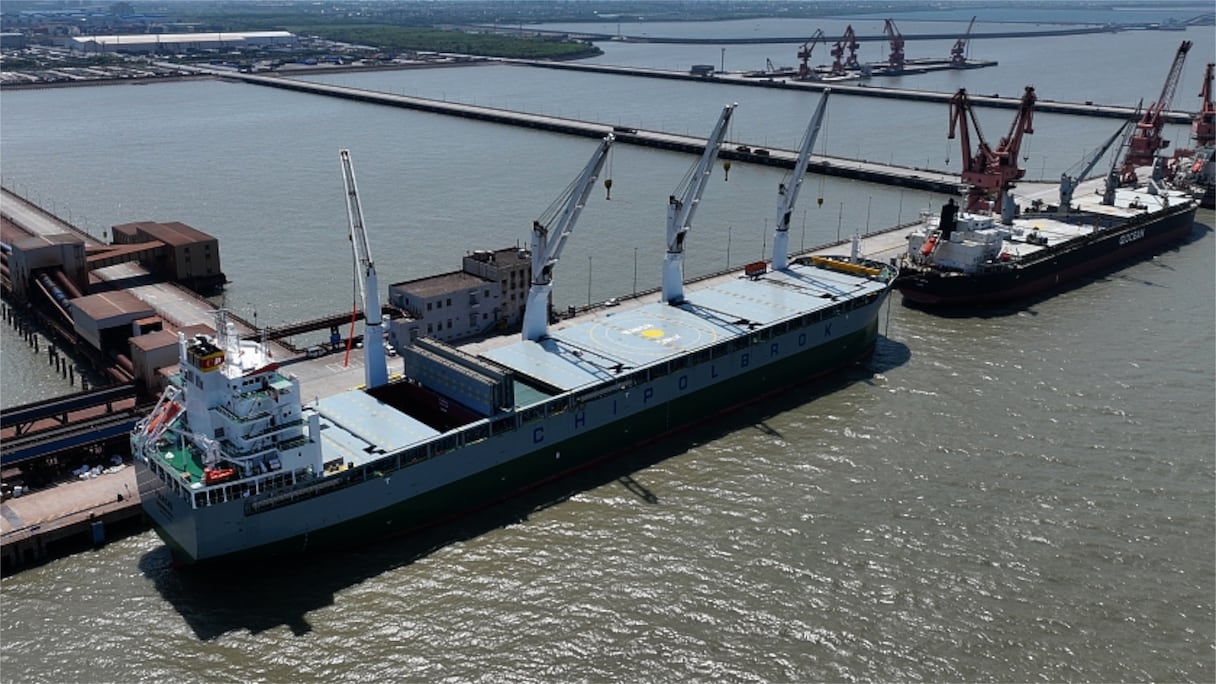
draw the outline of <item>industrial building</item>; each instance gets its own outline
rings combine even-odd
[[[271,47],[295,47],[298,38],[288,31],[261,31],[256,32],[188,33],[158,34],[95,35],[76,36],[69,39],[67,46],[72,50],[93,53],[111,52],[140,54],[159,53],[185,53],[211,50],[224,51]]]
[[[447,341],[461,339],[498,329],[520,325],[531,277],[531,251],[513,247],[495,251],[477,250],[463,257],[462,270],[395,284],[389,285],[389,303],[411,315],[408,319],[391,321],[388,334],[390,344],[399,350],[409,346],[422,336]]]
[[[227,280],[221,269],[218,242],[216,238],[180,222],[161,223],[153,222],[135,222],[112,226],[113,245],[120,246],[158,244],[163,245],[165,249],[154,251],[145,251],[134,256],[142,265],[153,273],[201,292],[213,290],[223,285]],[[101,254],[90,258],[91,266],[95,268],[101,267]]]
[[[83,241],[71,234],[54,234],[43,236],[29,236],[7,242],[6,259],[14,296],[18,302],[25,302],[34,297],[33,291],[40,286],[47,289],[48,295],[58,291],[57,287],[47,287],[49,280],[38,281],[49,272],[58,272],[62,274],[60,282],[50,284],[65,286],[70,294],[74,295],[87,290],[86,251]],[[60,289],[55,298],[60,307],[65,305],[66,296]]]
[[[154,307],[125,290],[116,290],[93,272],[126,263],[139,262],[143,272],[204,292],[212,291],[227,282],[220,267],[218,239],[182,223],[135,222],[111,227],[112,245],[87,244],[81,236],[70,233],[30,235],[6,221],[0,239],[6,288],[16,306],[39,313],[41,322],[59,334],[60,342],[93,359],[95,366],[122,384],[138,376],[147,388],[155,388],[158,367],[173,364],[177,351],[171,340],[140,339],[167,327]]]

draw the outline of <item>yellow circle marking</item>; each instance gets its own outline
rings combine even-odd
[[[656,339],[664,337],[665,335],[664,331],[660,329],[654,328],[650,328],[641,332],[641,336],[651,339]]]

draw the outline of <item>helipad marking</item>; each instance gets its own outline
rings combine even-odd
[[[663,330],[656,328],[648,328],[640,333],[642,337],[653,339],[663,338],[665,336],[665,332]]]

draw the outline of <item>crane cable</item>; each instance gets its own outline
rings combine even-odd
[[[352,251],[352,294],[352,311],[350,323],[350,328],[346,345],[344,358],[343,367],[348,367],[353,340],[358,308],[359,288],[358,281],[359,275],[358,260]],[[354,239],[353,232],[347,236],[353,243]]]
[[[825,108],[822,124],[824,131],[823,141],[821,143],[821,156],[826,156],[826,145],[827,131],[830,114],[829,110]],[[826,173],[822,172],[819,175],[819,189],[817,201],[817,206],[822,207],[824,200],[824,191],[826,179]]]
[[[607,171],[608,169],[607,177],[604,181],[604,186],[606,190],[606,200],[611,200],[611,191],[613,183],[612,174],[612,165],[614,154],[614,148],[609,148],[607,159]]]

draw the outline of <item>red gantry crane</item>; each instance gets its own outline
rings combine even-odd
[[[799,49],[797,56],[800,61],[797,78],[800,80],[809,80],[814,78],[814,69],[809,62],[811,58],[814,47],[826,37],[821,29],[816,29],[813,35]]]
[[[969,37],[977,17],[973,16],[964,34],[956,41],[951,50],[950,55],[950,62],[953,67],[961,67],[966,66],[967,60],[966,54]]]
[[[848,25],[844,34],[840,40],[836,42],[830,52],[833,57],[833,62],[831,72],[834,76],[842,76],[850,69],[860,69],[856,54],[859,44],[852,26]],[[847,48],[849,56],[843,57]]]
[[[1157,157],[1157,152],[1169,146],[1169,141],[1162,138],[1162,133],[1165,121],[1163,115],[1170,108],[1182,70],[1186,55],[1192,45],[1191,41],[1183,41],[1178,49],[1158,99],[1147,108],[1138,122],[1129,142],[1127,151],[1120,174],[1120,183],[1127,185],[1137,182],[1136,167],[1153,165]]]
[[[1216,104],[1214,104],[1212,88],[1216,64],[1208,63],[1206,66],[1203,83],[1199,96],[1202,102],[1201,109],[1192,122],[1192,138],[1197,148],[1213,146],[1216,142]]]
[[[885,21],[884,28],[884,32],[888,37],[890,45],[890,53],[888,59],[888,67],[890,72],[895,74],[902,73],[905,65],[904,38],[892,20],[888,18]]]
[[[1002,138],[994,150],[985,140],[965,89],[960,89],[950,101],[950,121],[948,139],[954,139],[958,130],[963,161],[962,180],[970,185],[966,207],[968,211],[1001,210],[1005,194],[1025,172],[1017,162],[1023,135],[1033,133],[1033,110],[1036,99],[1034,88],[1027,85],[1016,116],[1006,137]],[[973,153],[971,145],[970,130],[973,125],[978,145]]]

